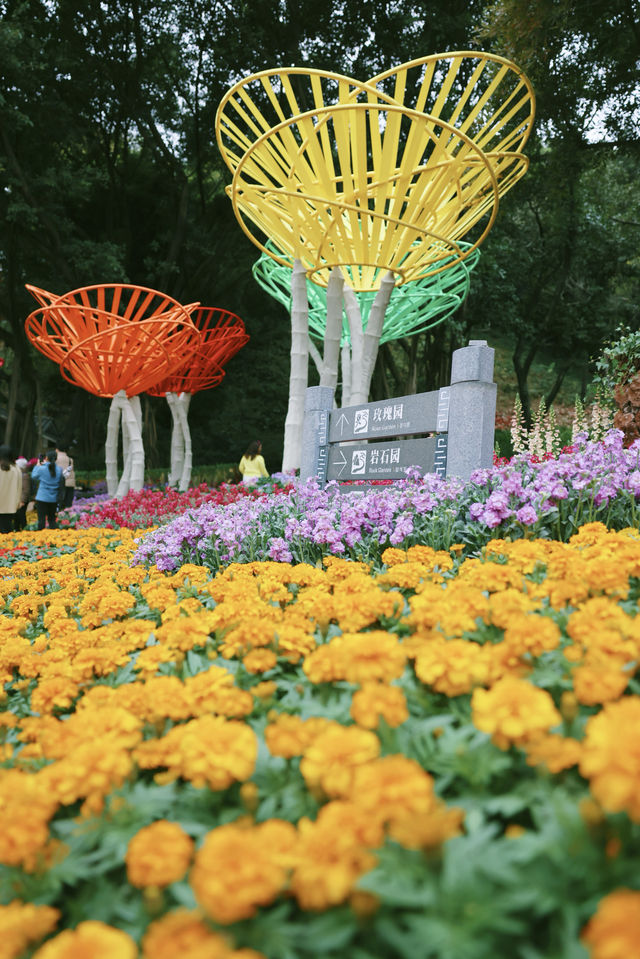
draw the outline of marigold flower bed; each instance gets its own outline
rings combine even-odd
[[[544,540],[491,540],[478,556],[420,546],[385,549],[380,567],[329,556],[319,565],[261,562],[233,565],[218,574],[189,563],[171,574],[131,564],[135,533],[100,529],[19,534],[5,538],[4,548],[23,547],[1,582],[0,661],[4,687],[0,781],[0,957],[63,959],[73,956],[157,959],[309,959],[313,957],[486,959],[490,957],[628,959],[637,950],[640,907],[640,685],[635,675],[640,649],[640,533],[591,523],[566,543]]]

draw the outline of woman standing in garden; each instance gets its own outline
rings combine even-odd
[[[46,455],[39,456],[39,463],[33,468],[32,479],[39,482],[35,500],[38,523],[38,530],[44,529],[47,521],[50,529],[57,529],[56,512],[61,480],[63,475],[62,469],[56,464],[57,454],[55,449],[50,449]]]
[[[14,458],[10,447],[2,445],[0,449],[0,533],[10,533],[13,529],[15,515],[21,503],[22,487],[22,473],[15,464]]]
[[[246,485],[250,485],[254,483],[261,477],[269,477],[264,460],[261,454],[262,445],[259,440],[254,440],[249,446],[242,458],[239,464],[239,470],[242,475],[242,482]]]

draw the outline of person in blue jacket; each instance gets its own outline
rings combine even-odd
[[[56,465],[57,453],[55,449],[50,449],[46,454],[39,457],[39,463],[33,468],[31,476],[33,481],[38,481],[38,487],[35,500],[38,524],[38,530],[44,529],[47,521],[50,529],[57,529],[56,511],[63,471],[60,467]]]

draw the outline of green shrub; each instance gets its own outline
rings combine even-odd
[[[193,466],[190,486],[197,486],[203,483],[211,487],[216,487],[225,482],[238,482],[240,478],[235,462],[211,465]],[[98,471],[76,471],[76,486],[86,488],[90,488],[106,481],[106,475],[104,470]],[[168,468],[145,469],[145,484],[156,486],[163,486],[167,484],[169,473]]]
[[[640,330],[632,331],[626,327],[619,327],[614,337],[604,348],[596,360],[596,373],[593,380],[596,394],[600,396],[600,401],[615,409],[614,390],[619,383],[626,383],[640,368]]]

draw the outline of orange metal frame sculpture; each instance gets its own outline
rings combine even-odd
[[[169,392],[192,394],[218,385],[224,377],[223,365],[243,347],[249,339],[242,320],[235,314],[220,308],[198,307],[190,316],[200,335],[200,342],[198,347],[186,361],[166,378],[146,391],[155,396],[162,396]]]
[[[38,350],[58,364],[63,378],[99,396],[112,397],[122,390],[130,397],[145,391],[184,362],[184,356],[200,346],[200,332],[189,316],[197,304],[184,306],[166,295],[144,287],[120,284],[105,284],[85,287],[58,296],[32,286],[26,286],[42,305],[27,317],[25,328],[28,339]]]

